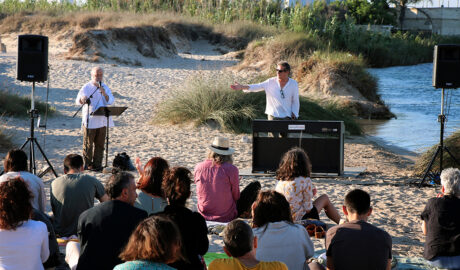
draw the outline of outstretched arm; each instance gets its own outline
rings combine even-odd
[[[236,90],[245,90],[249,89],[249,86],[247,85],[242,85],[237,82],[236,82],[232,85],[230,85],[231,89]]]

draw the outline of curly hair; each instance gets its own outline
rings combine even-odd
[[[180,250],[181,242],[180,232],[175,223],[169,218],[162,216],[151,216],[140,223],[131,235],[126,246],[119,257],[124,261],[145,260],[162,263],[171,263],[182,257]]]
[[[33,196],[29,189],[27,183],[23,179],[19,177],[14,177],[16,178],[11,178],[4,182],[0,184],[0,229],[9,230],[14,230],[20,226],[31,217],[32,211],[31,198],[32,200]]]
[[[169,168],[168,162],[164,159],[160,157],[155,157],[150,159],[144,167],[144,173],[138,183],[137,188],[147,193],[157,196],[164,197],[163,191],[161,185],[162,187],[162,182],[164,174]]]
[[[5,172],[11,172],[28,171],[27,166],[28,159],[26,154],[23,150],[17,149],[11,149],[7,154],[3,162]]]
[[[163,180],[162,186],[165,197],[168,199],[170,205],[176,205],[185,206],[186,200],[190,197],[191,193],[190,187],[192,182],[191,177],[191,171],[184,167],[174,167],[165,173]]]
[[[295,178],[301,176],[306,177],[310,177],[311,173],[311,168],[312,166],[309,158],[306,152],[302,149],[298,147],[294,147],[284,154],[280,163],[279,168],[276,172],[276,178],[281,181],[291,181]]]
[[[260,192],[256,200],[253,205],[253,226],[257,228],[258,227],[262,227],[269,223],[282,221],[293,222],[289,203],[286,199],[284,195],[273,190]]]

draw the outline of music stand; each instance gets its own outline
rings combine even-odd
[[[122,114],[128,107],[119,107],[112,106],[108,107],[100,107],[90,115],[97,116],[105,116],[107,120],[106,131],[106,156],[105,167],[108,167],[108,156],[109,136],[109,117],[112,116],[118,116]]]

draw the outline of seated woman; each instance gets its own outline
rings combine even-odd
[[[314,255],[314,247],[306,229],[302,226],[297,224],[293,224],[289,204],[283,195],[275,191],[262,191],[258,196],[252,207],[254,234],[257,238],[258,243],[256,253],[257,260],[262,261],[280,261],[286,264],[289,270],[299,270],[308,269],[305,261]]]
[[[160,215],[166,216],[172,219],[178,226],[182,239],[182,250],[183,258],[169,265],[179,270],[203,270],[204,268],[202,257],[207,252],[209,245],[207,234],[208,231],[205,219],[198,212],[193,212],[185,206],[187,200],[191,194],[190,185],[191,187],[191,172],[187,169],[183,167],[175,167],[165,173],[162,188],[169,204]]]
[[[296,221],[303,219],[319,219],[319,214],[323,208],[328,217],[333,221],[339,225],[340,215],[336,208],[333,206],[326,194],[321,195],[317,199],[313,200],[313,198],[316,194],[316,188],[314,188],[310,178],[311,170],[311,164],[308,156],[302,148],[295,147],[284,154],[280,163],[279,168],[276,173],[276,177],[279,181],[276,186],[275,190],[285,196],[290,205],[293,220]]]
[[[140,223],[132,234],[126,246],[120,255],[120,257],[125,263],[117,265],[113,270],[172,270],[175,269],[166,264],[174,262],[180,255],[180,247],[181,243],[179,230],[173,221],[167,218],[159,216],[151,216]]]
[[[428,260],[435,267],[450,269],[460,269],[460,217],[459,213],[460,205],[460,170],[456,168],[449,168],[442,171],[441,176],[442,193],[436,198],[429,199],[421,215],[422,221],[422,231],[426,238],[424,249],[424,258]]]
[[[8,180],[0,184],[0,269],[22,269],[39,270],[44,269],[43,264],[48,258],[49,254],[48,239],[48,233],[46,225],[42,222],[29,219],[32,213],[32,206],[30,202],[32,197],[27,185],[21,178],[17,177]]]
[[[136,166],[138,171],[140,175],[137,185],[137,189],[136,191],[138,195],[134,205],[136,207],[145,210],[149,215],[163,211],[167,204],[161,187],[164,174],[169,168],[168,162],[160,157],[154,157],[148,161],[146,165],[142,169],[141,163],[139,158],[136,158]]]
[[[239,171],[237,167],[233,165],[232,155],[235,149],[229,147],[229,139],[222,137],[215,137],[212,143],[209,147],[208,155],[206,160],[196,165],[194,172],[194,180],[196,185],[197,203],[198,212],[208,221],[228,222],[239,216],[246,217],[250,214],[250,207],[255,199],[261,187],[260,183],[256,181],[251,183],[242,191],[240,197],[239,180]]]

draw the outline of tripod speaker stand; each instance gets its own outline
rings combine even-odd
[[[421,182],[420,181],[419,187],[423,186],[427,179],[431,179],[435,184],[440,184],[439,176],[443,169],[443,152],[446,151],[455,162],[456,164],[460,165],[458,161],[450,151],[444,144],[444,139],[443,141],[444,133],[444,128],[446,117],[444,114],[444,88],[442,88],[441,97],[441,113],[438,117],[438,122],[440,122],[440,142],[425,172]],[[432,168],[436,159],[439,155],[439,172],[432,172]]]
[[[28,137],[24,143],[20,148],[22,151],[29,143],[29,171],[36,175],[35,152],[35,147],[36,145],[43,157],[46,161],[48,165],[48,168],[41,172],[38,176],[41,177],[47,173],[51,170],[56,178],[58,176],[52,165],[43,150],[34,136],[34,132],[35,118],[38,118],[38,112],[35,108],[35,102],[34,98],[35,88],[35,83],[34,81],[32,86],[31,105],[31,109],[29,113],[31,123],[30,130],[30,137]]]

